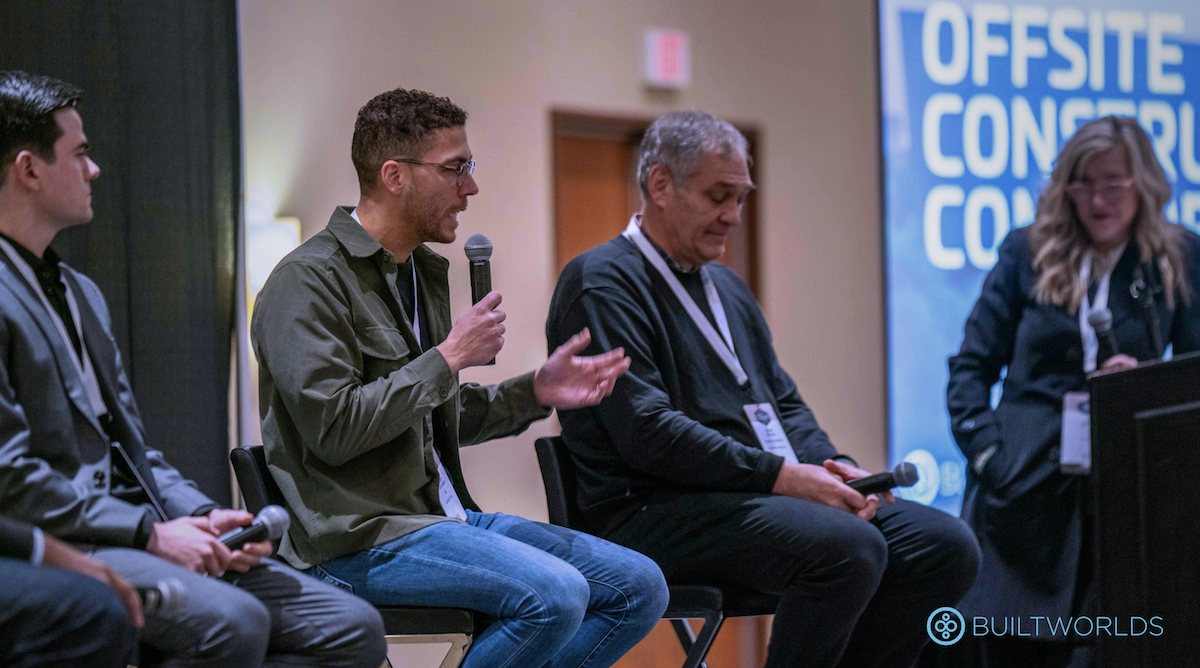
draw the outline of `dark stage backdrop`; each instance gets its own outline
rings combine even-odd
[[[79,108],[101,175],[93,184],[94,221],[60,234],[52,245],[71,265],[97,280],[112,309],[114,331],[142,413],[149,443],[218,502],[230,503],[228,403],[231,340],[235,302],[235,246],[240,217],[240,118],[236,0],[1,0],[0,11],[0,69],[19,69],[64,79],[84,88],[85,98]]]

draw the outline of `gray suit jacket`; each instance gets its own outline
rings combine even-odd
[[[165,461],[161,452],[146,446],[144,428],[111,331],[110,316],[104,298],[94,282],[63,264],[61,273],[78,301],[85,346],[92,359],[103,397],[113,420],[108,431],[122,444],[169,517],[160,519],[151,508],[112,497],[112,466],[108,436],[90,407],[85,386],[71,359],[69,344],[64,342],[36,291],[28,285],[6,254],[0,253],[0,388],[0,514],[34,524],[60,538],[76,544],[133,547],[138,528],[147,517],[155,522],[191,514],[215,503]]]

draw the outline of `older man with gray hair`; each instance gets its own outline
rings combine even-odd
[[[980,557],[974,536],[959,520],[922,505],[859,494],[845,483],[866,475],[851,458],[838,453],[776,358],[769,328],[750,290],[730,269],[718,263],[731,231],[742,223],[742,208],[751,189],[746,139],[728,123],[702,112],[677,112],[656,120],[642,141],[637,172],[645,206],[619,237],[572,260],[558,281],[546,330],[551,350],[584,326],[591,329],[595,351],[623,347],[633,364],[599,406],[560,412],[563,434],[579,469],[579,500],[586,518],[603,537],[647,554],[659,564],[670,582],[732,584],[780,596],[766,666],[910,666],[928,640],[925,621],[936,608],[955,605],[976,577]]]

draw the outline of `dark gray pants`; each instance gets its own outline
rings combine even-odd
[[[121,601],[110,587],[88,576],[54,568],[34,566],[26,561],[0,557],[0,665],[12,668],[71,666],[83,668],[124,668],[132,658],[136,643],[136,635]]]
[[[133,549],[104,548],[93,554],[137,587],[148,587],[161,580],[175,578],[181,581],[188,596],[186,609],[173,616],[148,615],[140,640],[169,658],[167,666],[257,668],[261,666],[341,666],[349,668],[377,668],[383,661],[386,650],[381,619],[377,611],[365,601],[301,573],[280,562],[269,559],[237,578],[236,586],[219,579],[201,576],[147,553]]]
[[[870,523],[847,512],[789,497],[763,494],[715,492],[695,494],[658,494],[605,538],[642,552],[659,563],[669,583],[733,584],[781,596],[768,651],[766,668],[811,667],[901,668],[912,665],[928,639],[925,626],[928,616],[940,606],[953,606],[971,586],[979,567],[979,548],[971,530],[958,519],[921,505],[902,501],[883,505]]]

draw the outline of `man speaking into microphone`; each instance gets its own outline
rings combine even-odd
[[[425,244],[454,242],[459,216],[478,189],[465,129],[466,113],[447,99],[400,88],[375,97],[358,112],[350,153],[361,185],[358,206],[335,209],[327,227],[281,261],[258,296],[251,327],[259,367],[266,457],[293,520],[279,554],[295,566],[348,589],[376,604],[461,607],[480,611],[495,619],[478,637],[462,666],[608,666],[651,630],[666,607],[667,594],[661,571],[646,557],[595,537],[506,515],[481,513],[469,494],[460,467],[458,447],[516,433],[553,410],[591,406],[607,394],[629,363],[620,350],[579,358],[591,337],[577,330],[538,370],[491,387],[458,382],[459,371],[491,361],[505,343],[501,295],[490,291],[452,324],[446,261]]]
[[[731,229],[741,224],[743,204],[752,189],[745,138],[728,123],[702,112],[678,112],[661,117],[649,128],[640,146],[637,174],[644,205],[621,236],[572,260],[558,281],[546,329],[550,347],[558,346],[581,327],[591,328],[594,349],[622,346],[632,361],[631,370],[617,381],[613,393],[596,407],[561,412],[563,435],[578,467],[580,505],[588,521],[606,537],[655,558],[671,583],[725,583],[780,596],[766,666],[897,668],[911,665],[927,639],[924,622],[934,609],[955,604],[975,578],[979,557],[974,538],[963,523],[938,511],[903,501],[881,504],[875,495],[863,496],[845,483],[868,475],[836,450],[777,359],[766,322],[747,286],[719,262]]]

